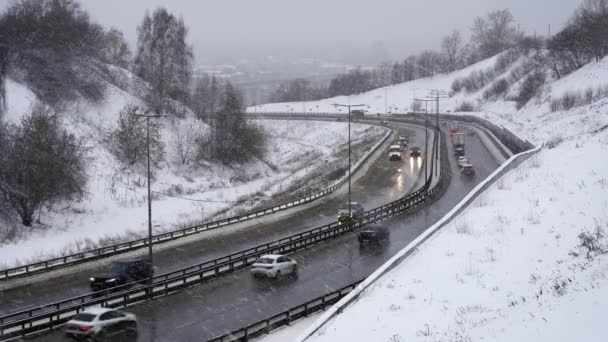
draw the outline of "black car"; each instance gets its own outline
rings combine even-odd
[[[418,147],[413,147],[411,148],[410,149],[410,157],[420,157],[421,155],[421,149]]]
[[[361,246],[374,243],[377,244],[388,241],[390,236],[390,232],[387,226],[381,225],[371,225],[362,229],[358,234],[358,239]]]
[[[143,280],[152,277],[154,272],[151,263],[146,259],[139,259],[135,260],[112,262],[103,272],[90,278],[90,286],[93,291],[98,291],[111,288],[132,282]]]

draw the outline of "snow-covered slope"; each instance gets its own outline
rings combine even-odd
[[[543,341],[604,340],[604,313],[608,307],[608,260],[606,254],[587,258],[579,236],[583,231],[595,236],[598,228],[603,236],[598,242],[608,249],[608,181],[608,163],[597,157],[608,154],[608,129],[598,134],[586,134],[572,139],[553,149],[545,150],[502,179],[450,224],[429,240],[413,255],[372,285],[359,299],[307,341],[497,341]]]
[[[587,254],[588,248],[580,247],[584,241],[608,252],[608,164],[605,157],[608,152],[608,97],[568,111],[551,112],[549,102],[569,91],[578,92],[608,85],[608,57],[599,62],[594,62],[560,80],[549,82],[539,95],[518,112],[512,103],[503,101],[484,102],[482,112],[468,114],[480,116],[546,147],[518,168],[510,172],[479,197],[472,205],[426,242],[412,255],[377,281],[339,314],[308,338],[307,342],[336,341],[546,341],[605,341],[604,313],[608,308],[608,254],[595,253]],[[429,88],[449,89],[452,79],[468,72],[456,73],[394,86],[395,96],[389,95],[389,103],[409,106],[414,89]],[[369,103],[372,111],[384,108],[382,89],[349,98],[352,103]],[[303,341],[302,326],[311,323],[304,321],[289,335],[289,329],[280,331],[281,340]],[[442,105],[447,109],[464,100],[476,101],[482,91],[445,100]],[[324,110],[334,112],[331,99],[320,101]],[[470,67],[482,69],[491,65],[492,60]],[[272,104],[266,109],[278,111],[283,109],[281,104]],[[265,340],[276,340],[272,335]]]
[[[310,102],[272,103],[248,108],[248,112],[288,112],[293,111],[302,112],[305,107],[307,111],[337,113],[345,111],[341,108],[337,108],[332,104],[364,104],[368,112],[372,114],[389,112],[402,113],[409,112],[414,98],[425,99],[434,89],[444,90],[447,94],[450,90],[452,82],[456,79],[467,76],[474,71],[484,70],[494,66],[498,55],[460,70],[447,74],[440,74],[433,77],[420,79],[400,84],[372,90],[358,95],[342,96]],[[463,100],[459,97],[441,101],[440,110],[444,113],[446,109],[451,110]]]
[[[144,235],[147,230],[146,176],[144,165],[126,169],[111,152],[108,139],[110,133],[116,126],[119,112],[126,105],[143,105],[143,100],[131,94],[141,94],[144,84],[125,69],[113,70],[121,79],[121,88],[108,83],[105,101],[98,104],[83,102],[72,102],[61,116],[63,127],[85,139],[91,149],[90,156],[88,191],[87,197],[81,203],[55,203],[51,209],[42,211],[41,222],[32,229],[22,227],[17,219],[7,222],[0,221],[0,240],[11,237],[0,246],[0,268],[62,254],[75,252]],[[177,162],[173,151],[174,127],[188,120],[194,120],[204,133],[209,130],[205,124],[193,119],[190,112],[185,119],[174,118],[162,120],[161,136],[165,144],[167,159],[156,171],[151,190],[183,198],[155,195],[153,203],[153,223],[157,231],[169,230],[223,216],[229,216],[251,208],[274,195],[285,191],[296,184],[307,187],[306,177],[311,171],[336,162],[346,146],[348,132],[345,123],[265,121],[257,122],[270,136],[268,152],[264,160],[256,160],[244,165],[230,168],[210,163],[197,166],[182,166]],[[10,79],[7,83],[8,110],[3,120],[17,124],[37,97],[24,86]],[[352,128],[353,144],[364,143],[362,149],[369,148],[386,133],[384,128],[355,124]],[[242,199],[259,199],[256,201],[237,202]]]

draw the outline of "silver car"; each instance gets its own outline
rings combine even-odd
[[[253,276],[262,276],[274,278],[289,274],[297,275],[297,262],[294,260],[283,255],[272,254],[270,255],[265,255],[261,257],[252,265],[251,272]]]
[[[89,308],[76,315],[64,325],[65,333],[70,336],[80,339],[86,339],[90,341],[104,341],[109,337],[120,334],[125,334],[128,336],[137,336],[137,320],[135,314],[124,312],[109,308],[95,307]]]

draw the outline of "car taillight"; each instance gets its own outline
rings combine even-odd
[[[70,329],[72,326],[69,324],[65,324],[64,328],[66,329]]]
[[[371,236],[373,238],[377,237],[376,236],[376,233],[372,233]]]
[[[85,332],[90,330],[94,327],[90,326],[82,326],[78,329],[81,331]]]

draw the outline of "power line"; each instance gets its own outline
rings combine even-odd
[[[189,198],[165,193],[156,191],[151,191],[154,193],[169,197],[181,199],[190,201],[195,202],[218,203],[235,203],[252,202],[256,202],[261,200],[271,198],[269,197],[261,197],[253,199],[247,200],[235,200],[231,201],[225,200],[217,200],[197,199]]]

